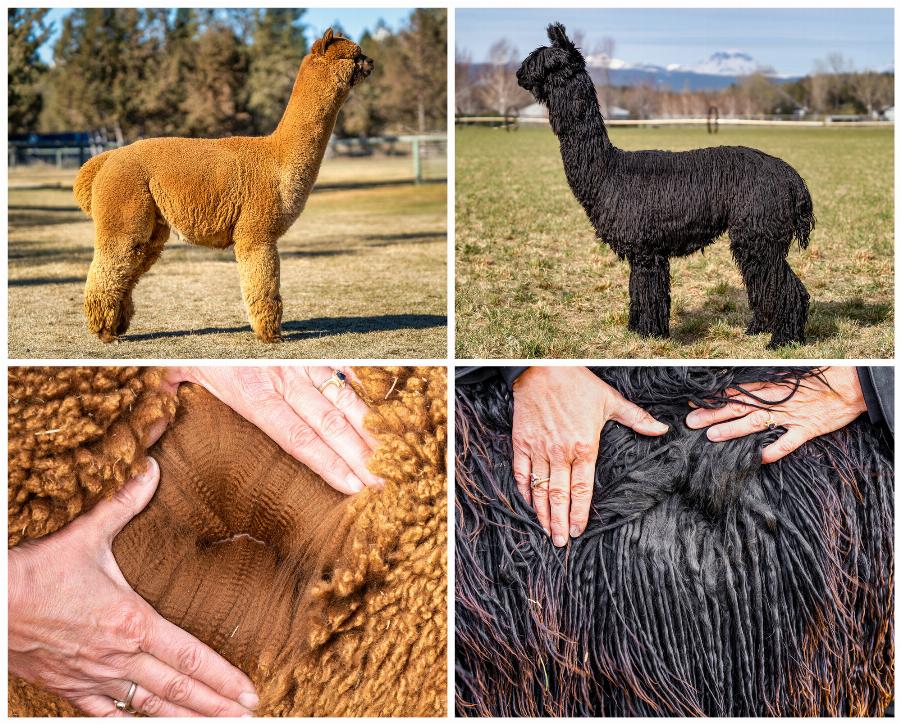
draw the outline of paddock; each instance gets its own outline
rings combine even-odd
[[[792,250],[788,259],[812,297],[805,344],[772,351],[765,348],[768,336],[744,334],[751,317],[742,281],[724,238],[702,253],[672,261],[672,298],[671,339],[646,339],[628,331],[628,266],[594,237],[593,228],[567,186],[557,141],[549,128],[522,126],[513,134],[489,128],[459,127],[456,133],[456,350],[458,358],[770,358],[885,358],[893,356],[893,128],[723,126],[715,136],[698,127],[610,127],[611,140],[626,151],[650,148],[684,150],[712,145],[748,145],[780,157],[796,168],[808,183],[818,222],[807,251]]]
[[[233,251],[193,247],[172,237],[157,264],[143,277],[134,294],[136,314],[126,337],[118,344],[103,344],[86,330],[82,308],[84,285],[93,250],[93,223],[76,206],[71,189],[75,170],[25,167],[9,173],[9,354],[11,358],[439,358],[446,355],[446,181],[416,183],[409,158],[389,157],[339,157],[326,160],[304,213],[279,242],[284,310],[284,343],[268,346],[257,341],[250,329],[242,301]]]

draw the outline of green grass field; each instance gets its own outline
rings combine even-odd
[[[300,218],[280,241],[282,295],[284,300],[284,343],[270,346],[257,342],[246,319],[233,252],[194,247],[171,237],[159,262],[143,277],[134,294],[136,312],[128,333],[118,344],[106,345],[87,332],[82,312],[83,289],[93,250],[93,223],[77,207],[70,191],[75,172],[15,170],[10,174],[9,211],[9,353],[12,358],[437,358],[446,357],[446,183],[411,184],[409,160],[326,160],[317,186]]]
[[[556,139],[548,128],[524,128],[516,132],[468,127],[456,129],[456,272],[457,356],[463,358],[771,358],[885,358],[893,356],[893,130],[881,129],[724,128],[714,137],[701,128],[611,128],[612,142],[624,149],[654,148],[683,150],[717,144],[753,146],[787,160],[808,181],[818,222],[807,251],[791,250],[789,261],[812,297],[806,344],[767,351],[768,335],[745,335],[750,316],[744,287],[724,237],[700,254],[672,261],[672,314],[669,340],[649,340],[627,331],[629,268],[595,237],[589,221],[567,187]]]

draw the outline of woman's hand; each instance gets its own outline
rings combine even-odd
[[[125,700],[133,681],[137,686],[131,702],[132,709],[152,716],[247,716],[259,703],[251,680],[210,648],[157,614],[155,610],[132,590],[118,568],[110,547],[115,536],[152,498],[159,480],[159,467],[152,458],[146,472],[128,482],[111,499],[105,500],[52,535],[16,546],[8,552],[9,609],[8,613],[9,671],[70,700],[87,714],[98,716],[121,715],[113,700]]]
[[[319,387],[336,372],[330,367],[262,367],[203,367],[173,368],[167,381],[174,385],[186,381],[199,384],[265,433],[289,454],[309,467],[333,487],[346,494],[358,493],[366,486],[379,485],[382,481],[368,470],[367,466],[377,442],[365,428],[364,421],[369,409],[348,384],[342,387],[332,384],[319,391]]]
[[[654,419],[649,413],[625,399],[620,393],[583,367],[544,367],[534,366],[525,371],[513,384],[514,405],[512,438],[514,451],[513,470],[519,492],[534,509],[541,524],[556,546],[564,546],[570,537],[578,537],[586,529],[594,485],[594,474],[602,429],[608,420],[614,420],[644,435],[662,436],[669,427]],[[549,483],[531,485],[532,476],[538,480],[549,477]]]
[[[685,424],[694,429],[710,426],[706,433],[710,441],[724,441],[759,432],[771,425],[786,428],[787,432],[762,450],[762,463],[771,463],[781,459],[811,439],[844,427],[855,419],[867,409],[855,367],[831,367],[819,371],[824,380],[814,376],[806,377],[790,398],[785,400],[794,389],[793,383],[754,383],[741,386],[747,391],[771,404],[760,409],[760,405],[767,404],[735,390],[729,390],[730,402],[720,409],[697,409],[688,414]]]

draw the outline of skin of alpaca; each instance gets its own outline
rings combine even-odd
[[[262,342],[280,342],[282,313],[277,241],[300,215],[315,182],[336,118],[352,87],[370,75],[375,63],[354,43],[328,30],[302,62],[285,112],[276,130],[268,136],[212,139],[158,138],[144,140],[94,156],[81,168],[74,185],[74,194],[81,208],[95,220],[95,250],[86,285],[84,307],[89,330],[107,343],[126,333],[134,311],[132,293],[140,277],[156,262],[172,230],[189,243],[222,249],[233,245],[240,275],[242,293],[253,331]]]
[[[613,146],[606,131],[593,83],[586,69],[583,56],[567,36],[561,23],[547,27],[552,46],[535,49],[517,70],[518,83],[549,109],[550,126],[557,136],[569,186],[587,214],[598,236],[631,266],[629,329],[645,336],[667,337],[669,333],[670,299],[670,258],[690,255],[712,243],[727,230],[733,256],[741,272],[753,316],[747,333],[771,333],[769,348],[803,341],[810,296],[786,260],[793,239],[804,249],[815,224],[812,201],[805,182],[793,168],[780,159],[746,147],[715,147],[683,152],[649,151],[625,152]]]

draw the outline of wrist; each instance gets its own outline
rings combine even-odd
[[[833,383],[835,391],[843,400],[850,410],[858,416],[866,412],[868,408],[866,400],[856,367],[841,367],[836,377],[835,383]]]

